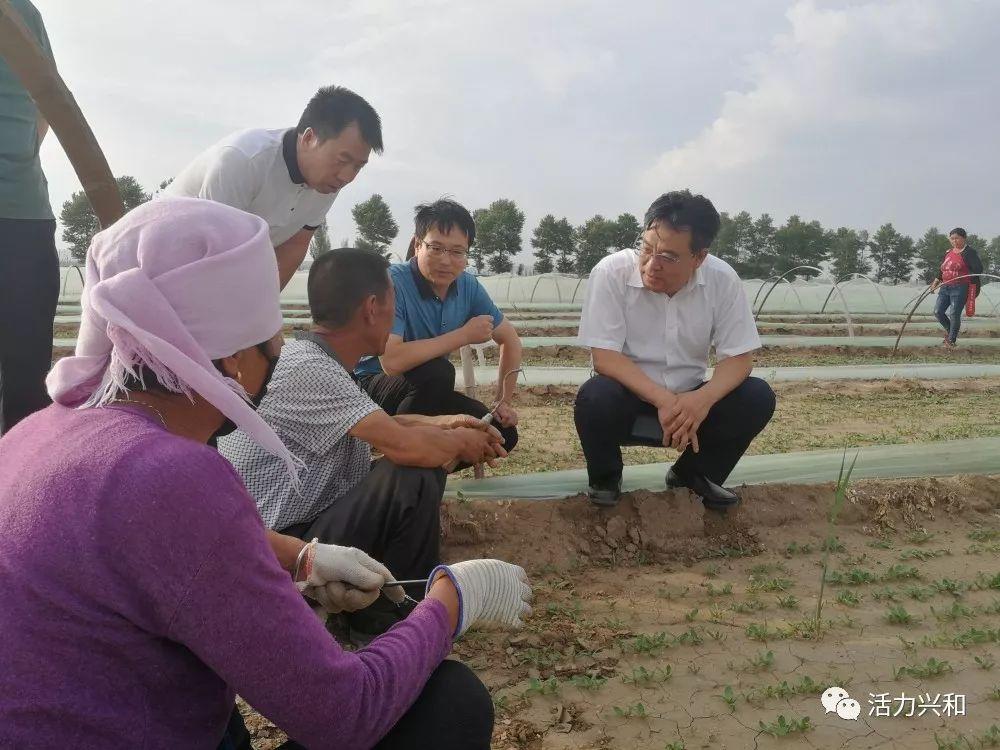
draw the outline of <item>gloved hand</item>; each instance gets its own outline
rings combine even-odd
[[[428,579],[428,592],[441,571],[450,578],[458,594],[459,604],[459,621],[453,637],[459,637],[476,623],[495,622],[517,629],[523,626],[523,620],[531,614],[532,592],[525,571],[519,566],[493,559],[482,559],[437,566]]]
[[[329,544],[320,544],[314,539],[307,547],[297,568],[296,585],[302,592],[319,602],[326,610],[333,613],[363,609],[373,603],[382,591],[393,601],[399,603],[404,599],[404,593],[401,587],[381,588],[386,581],[394,580],[392,573],[383,565],[359,549]]]

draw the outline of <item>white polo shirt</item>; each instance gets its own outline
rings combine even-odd
[[[689,283],[673,296],[648,290],[643,286],[636,250],[625,249],[604,258],[594,267],[589,278],[578,339],[582,346],[621,352],[634,362],[653,380],[673,392],[688,392],[705,381],[710,348],[714,346],[719,360],[753,351],[761,347],[756,325],[741,280],[730,264],[709,254]]]
[[[337,194],[322,194],[308,187],[298,165],[296,154],[296,132],[293,128],[276,130],[252,129],[231,134],[202,153],[180,172],[162,194],[208,199],[235,207],[263,218],[269,225],[272,244],[276,247],[289,239],[302,229],[314,229],[323,224]]]

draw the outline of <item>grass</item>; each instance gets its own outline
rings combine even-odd
[[[845,589],[839,592],[837,598],[836,597],[837,602],[846,606],[855,607],[859,606],[861,599],[861,597],[853,591]]]
[[[631,704],[624,707],[617,706],[613,706],[614,715],[620,718],[630,719],[633,718],[646,718],[648,714],[643,703],[639,703]]]

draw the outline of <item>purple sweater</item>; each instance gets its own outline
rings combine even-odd
[[[142,411],[116,407],[80,411],[54,405],[28,418],[0,440],[0,714],[0,748],[217,748],[237,693],[308,748],[368,748],[377,742],[411,705],[451,646],[446,608],[438,601],[425,601],[403,622],[356,654],[342,651],[307,605],[269,548],[255,505],[233,468],[212,448],[169,433]]]

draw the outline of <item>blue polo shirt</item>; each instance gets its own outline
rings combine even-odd
[[[429,283],[420,273],[415,258],[407,262],[390,265],[389,272],[395,291],[395,318],[391,334],[401,336],[405,342],[434,338],[462,327],[473,317],[486,314],[492,315],[494,327],[503,322],[503,316],[475,276],[464,271],[451,285],[444,299],[439,298]],[[358,376],[380,374],[382,370],[378,357],[369,357],[360,361],[355,371]]]

